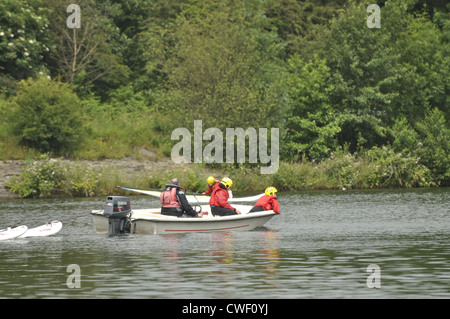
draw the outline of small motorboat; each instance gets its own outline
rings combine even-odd
[[[93,210],[91,213],[93,217],[94,226],[97,233],[110,234],[132,233],[139,234],[169,234],[178,233],[201,232],[241,231],[252,230],[263,225],[274,216],[277,215],[273,210],[248,213],[253,206],[245,205],[233,205],[236,209],[240,210],[242,214],[222,217],[212,215],[209,205],[199,206],[193,207],[198,211],[203,212],[203,217],[199,218],[187,217],[178,217],[163,215],[161,213],[161,208],[155,208],[131,210],[130,202],[128,198],[120,196],[108,196],[104,210]]]

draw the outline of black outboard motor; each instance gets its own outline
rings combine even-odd
[[[108,196],[106,202],[103,214],[104,216],[108,217],[109,223],[109,234],[116,234],[129,233],[131,228],[131,206],[130,201],[127,197],[117,196]]]

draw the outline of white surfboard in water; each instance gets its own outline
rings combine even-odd
[[[53,221],[44,225],[37,227],[29,229],[26,232],[19,236],[19,238],[36,237],[41,237],[53,235],[59,232],[62,228],[62,223],[59,221]]]
[[[16,227],[13,227],[15,228],[10,227],[3,229],[0,230],[0,241],[3,240],[12,239],[20,236],[24,234],[28,229],[28,227],[24,225]]]

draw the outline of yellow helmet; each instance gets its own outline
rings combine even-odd
[[[267,189],[266,187],[265,194],[268,196],[276,196],[277,189],[274,187],[268,187]]]
[[[214,184],[215,180],[216,179],[212,176],[209,176],[207,179],[207,183],[211,185]]]
[[[221,182],[226,188],[227,190],[231,188],[232,184],[233,183],[231,179],[227,177],[224,177]]]

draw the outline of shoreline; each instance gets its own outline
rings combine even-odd
[[[253,192],[259,192],[270,186],[274,186],[280,191],[330,190],[371,189],[414,188],[442,187],[439,183],[433,183],[427,169],[423,172],[412,166],[413,170],[408,170],[398,163],[399,160],[412,160],[395,157],[393,161],[370,161],[365,158],[358,158],[343,154],[335,158],[319,163],[311,162],[291,163],[281,162],[279,171],[273,175],[260,175],[258,167],[236,167],[232,166],[218,167],[206,167],[205,165],[189,163],[175,163],[169,158],[163,158],[151,157],[141,158],[130,155],[120,159],[85,160],[65,159],[58,159],[66,173],[68,167],[74,166],[75,175],[69,173],[71,184],[60,184],[61,188],[53,190],[58,192],[65,191],[70,195],[61,197],[68,197],[79,196],[81,190],[86,192],[86,197],[98,195],[113,195],[117,193],[116,185],[149,188],[163,188],[169,179],[176,176],[182,180],[182,187],[193,192],[201,192],[208,176],[229,176],[236,186],[234,191]],[[23,167],[31,163],[21,160],[1,160],[0,165],[0,200],[21,198],[19,195],[5,188],[5,183],[10,179],[21,174]],[[29,194],[30,187],[26,185],[18,192]],[[45,174],[36,180],[47,183]],[[83,167],[95,172],[94,176],[88,172]],[[64,190],[67,185],[70,191]],[[30,182],[30,173],[27,177]],[[41,170],[38,164],[37,169]]]
[[[25,165],[22,160],[4,160],[0,162],[0,200],[9,199],[19,199],[20,197],[16,194],[6,189],[4,185],[7,180],[15,176],[19,175],[23,166]]]
[[[62,159],[61,163],[77,163],[86,164],[95,171],[101,171],[110,170],[115,173],[117,172],[126,179],[130,179],[137,176],[141,176],[145,175],[150,176],[153,174],[163,172],[169,172],[174,169],[179,168],[183,168],[184,166],[180,164],[176,164],[170,159],[149,159],[137,160],[131,157],[126,157],[121,159],[88,160],[78,160]],[[13,199],[19,199],[19,196],[5,188],[5,183],[11,178],[20,175],[22,168],[27,164],[22,160],[2,160],[0,163],[0,200]]]

